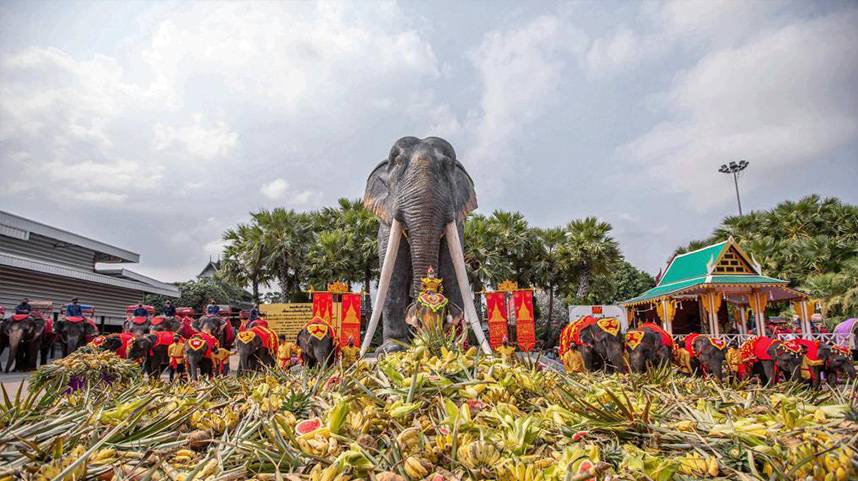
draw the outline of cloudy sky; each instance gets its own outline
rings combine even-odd
[[[858,8],[856,2],[636,2],[550,3],[436,1],[391,3],[144,3],[2,2],[0,16],[0,208],[142,253],[142,264],[134,269],[170,281],[191,278],[220,250],[220,233],[255,209],[282,206],[304,211],[332,204],[339,197],[360,198],[368,173],[401,135],[447,137],[475,180],[481,213],[501,209],[521,210],[534,225],[556,225],[590,214],[610,222],[626,256],[636,265],[654,274],[677,245],[708,235],[721,218],[736,211],[732,180],[716,171],[722,162],[747,158],[752,164],[740,180],[745,209],[762,209],[815,192],[858,204]]]

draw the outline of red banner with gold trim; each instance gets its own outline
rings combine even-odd
[[[506,292],[486,292],[485,294],[488,317],[488,321],[489,339],[492,349],[495,349],[503,344],[503,341],[508,337],[507,321]]]
[[[535,322],[533,312],[533,294],[531,290],[527,289],[525,290],[517,290],[513,292],[514,309],[516,314],[516,321],[517,343],[521,351],[530,352],[535,346]]]
[[[349,346],[349,338],[351,338],[354,346],[361,346],[360,333],[361,293],[343,293],[341,297],[341,309],[342,315],[340,331],[340,346]]]
[[[332,325],[333,313],[333,294],[330,292],[313,292],[313,315],[314,317],[318,316],[325,320],[330,325]]]

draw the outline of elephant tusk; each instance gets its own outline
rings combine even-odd
[[[454,221],[446,225],[446,236],[448,248],[451,255],[456,276],[463,299],[466,317],[470,324],[484,353],[491,354],[492,350],[482,330],[477,312],[474,304],[473,295],[467,278],[467,274],[464,260],[462,246],[459,239],[457,227]]]
[[[392,219],[388,243],[379,279],[377,296],[374,304],[372,313],[361,349],[360,356],[362,357],[366,354],[378,324],[383,308],[393,271],[401,237],[402,237],[402,226],[396,219]],[[364,287],[369,291],[369,286]]]

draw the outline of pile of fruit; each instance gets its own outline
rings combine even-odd
[[[0,410],[0,478],[50,480],[94,479],[109,480],[227,481],[240,479],[334,481],[413,481],[476,480],[527,481],[750,479],[841,481],[858,477],[858,412],[855,385],[816,392],[795,384],[779,384],[775,390],[747,384],[724,385],[663,370],[641,375],[567,374],[541,368],[527,360],[505,359],[417,344],[409,350],[345,369],[291,373],[276,371],[252,376],[219,378],[194,384],[143,382],[111,385],[108,389],[85,389],[69,394],[38,388],[14,399],[6,397]]]
[[[118,358],[113,352],[101,350],[91,346],[84,346],[67,356],[40,367],[30,380],[30,389],[45,389],[49,391],[68,389],[72,391],[89,386],[93,387],[102,383],[107,384],[116,383],[122,385],[134,383],[140,380],[141,374],[140,366],[130,361]]]

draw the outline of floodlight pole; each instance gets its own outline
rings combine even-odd
[[[722,173],[729,173],[733,176],[736,195],[739,213],[739,217],[743,215],[739,191],[737,174],[746,168],[750,163],[742,159],[739,163],[732,161],[728,164],[722,164],[718,171]]]

